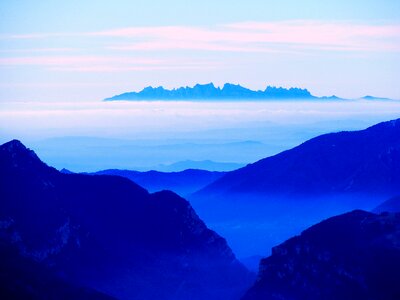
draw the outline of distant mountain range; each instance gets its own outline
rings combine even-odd
[[[58,169],[65,168],[74,172],[94,172],[106,169],[126,169],[140,171],[146,171],[155,170],[163,172],[178,172],[188,169],[197,169],[213,171],[230,171],[245,166],[241,161],[247,161],[248,157],[253,161],[262,157],[266,151],[276,152],[284,146],[268,145],[256,141],[227,142],[216,139],[208,141],[190,141],[182,140],[172,141],[159,139],[155,140],[122,140],[110,138],[76,137],[63,137],[31,142],[30,145],[45,161]],[[241,152],[239,158],[235,153]],[[192,134],[194,139],[198,136]],[[301,136],[296,138],[301,141]]]
[[[213,83],[208,84],[197,84],[192,87],[181,87],[177,89],[168,90],[160,86],[156,88],[148,87],[139,92],[128,92],[105,99],[106,101],[123,100],[178,100],[209,99],[276,99],[274,98],[285,99],[297,98],[304,99],[310,99],[317,98],[311,94],[307,89],[293,88],[288,89],[272,87],[268,86],[264,91],[254,91],[238,85],[227,83],[221,88],[219,87],[215,87]]]
[[[154,170],[162,172],[179,172],[184,171],[190,169],[203,170],[223,172],[230,171],[240,168],[244,166],[244,164],[237,163],[221,162],[217,162],[209,160],[196,161],[192,160],[183,160],[185,161],[180,161],[170,164],[162,164],[154,166]],[[231,144],[226,144],[231,146],[235,146]],[[221,145],[221,147],[226,145]]]
[[[257,91],[246,88],[238,84],[225,83],[222,88],[218,87],[215,87],[213,83],[207,84],[197,84],[192,87],[188,87],[188,86],[170,90],[161,86],[157,87],[146,87],[139,92],[128,92],[104,99],[105,101],[128,100],[262,100],[285,99],[311,99],[334,100],[344,100],[336,96],[331,96],[317,97],[311,94],[307,89],[295,88],[287,88],[267,86],[265,90],[257,90]],[[387,98],[382,98],[370,96],[365,96],[364,99],[369,100],[382,100]]]
[[[189,169],[178,172],[167,172],[151,171],[143,172],[128,170],[109,169],[96,172],[89,174],[96,175],[114,175],[127,178],[145,188],[150,192],[155,192],[165,190],[171,190],[183,197],[193,193],[223,176],[226,172],[215,172],[203,170]],[[66,170],[62,170],[63,173],[67,172]]]
[[[237,170],[229,172],[208,186],[188,197],[195,209],[208,225],[222,233],[228,240],[236,253],[241,254],[243,247],[247,248],[248,254],[258,254],[261,248],[268,248],[312,224],[333,214],[337,214],[357,208],[371,210],[385,200],[400,194],[400,119],[382,123],[360,131],[326,134],[312,139],[292,149],[261,160]],[[268,236],[262,235],[267,230]],[[253,237],[255,243],[250,242]]]
[[[104,294],[120,299],[237,299],[251,283],[252,276],[237,260],[224,239],[206,227],[187,201],[170,191],[166,191],[150,194],[143,188],[129,180],[118,176],[96,176],[77,174],[64,174],[46,165],[30,150],[16,139],[0,146],[0,253],[9,253],[0,257],[0,277],[9,276],[6,284],[0,283],[0,295],[9,295],[9,299],[108,299]],[[15,266],[10,266],[9,258],[15,261]],[[12,273],[6,275],[3,266]],[[43,277],[32,277],[32,272],[38,272],[37,276]]]
[[[331,218],[311,227],[295,237],[290,239],[278,246],[273,248],[272,255],[262,260],[260,264],[258,279],[253,287],[248,291],[243,300],[307,300],[311,299],[340,300],[366,299],[375,300],[383,299],[388,300],[400,299],[400,214],[384,214],[378,215],[358,210]]]

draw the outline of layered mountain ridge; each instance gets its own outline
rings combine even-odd
[[[187,201],[172,192],[166,191],[151,194],[141,187],[127,179],[116,176],[94,176],[78,174],[63,174],[41,162],[35,154],[18,141],[14,140],[0,146],[0,235],[2,243],[18,249],[18,254],[40,264],[74,285],[83,286],[120,299],[205,299],[237,299],[251,281],[251,275],[237,260],[224,239],[206,227],[196,214]]]
[[[294,148],[256,162],[234,171],[228,172],[219,179],[188,197],[195,209],[211,228],[215,229],[226,237],[238,255],[244,250],[246,255],[260,254],[261,248],[268,249],[309,226],[334,214],[338,214],[355,209],[371,210],[383,201],[400,194],[400,119],[384,122],[363,130],[325,134],[309,140]]]
[[[229,172],[220,179],[206,187],[199,193],[230,192],[263,193],[267,192],[296,193],[324,193],[329,192],[338,193],[363,190],[380,191],[396,189],[400,178],[400,168],[398,161],[400,154],[400,119],[381,123],[363,130],[325,134],[309,140],[294,148],[256,162],[234,171]],[[379,178],[376,172],[384,174]],[[377,184],[384,184],[378,187]]]
[[[142,172],[130,170],[107,169],[89,174],[96,175],[112,175],[124,177],[129,179],[150,191],[151,192],[155,192],[165,190],[171,190],[183,197],[192,193],[213,182],[223,176],[225,172],[208,171],[204,170],[188,169],[178,172],[168,172],[150,171]]]

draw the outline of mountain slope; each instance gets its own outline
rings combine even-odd
[[[266,158],[236,171],[229,172],[219,180],[205,188],[201,192],[208,193],[229,191],[230,192],[263,193],[267,192],[292,193],[316,193],[361,191],[382,192],[387,189],[396,190],[400,177],[399,153],[400,149],[400,119],[382,123],[361,131],[332,133],[320,136],[310,140],[290,150],[281,153],[275,156]]]
[[[6,243],[3,236],[0,240],[0,294],[2,299],[13,300],[22,299],[43,300],[41,299],[56,300],[112,300],[113,298],[90,289],[77,286],[66,281],[56,274],[41,264],[30,258],[22,256],[17,248],[10,243]]]
[[[88,287],[121,299],[202,299],[237,298],[249,282],[249,274],[237,260],[223,238],[207,228],[192,209],[188,202],[171,192],[167,191],[150,194],[144,189],[127,179],[115,176],[94,176],[78,174],[63,174],[41,162],[34,152],[27,149],[19,141],[15,140],[0,146],[0,212],[1,236],[11,237],[7,240],[18,248],[21,255],[35,260],[75,284]]]
[[[151,192],[155,192],[165,190],[170,190],[182,196],[190,194],[202,188],[223,176],[226,172],[214,172],[203,170],[190,169],[179,172],[165,172],[151,171],[143,172],[127,170],[109,169],[89,174],[96,175],[112,175],[121,176],[129,179]]]
[[[385,201],[376,207],[376,208],[372,211],[376,213],[389,212],[400,212],[400,196],[396,196]]]
[[[245,254],[258,254],[262,248],[269,248],[310,225],[333,214],[337,214],[357,208],[370,210],[382,201],[400,193],[400,119],[388,122],[381,123],[361,131],[332,133],[314,138],[292,149],[261,160],[235,171],[229,172],[218,180],[189,197],[192,204],[208,225],[222,233],[229,241],[236,253],[240,254],[239,245],[243,244],[239,237],[250,237],[250,243],[245,243],[246,247],[254,244],[252,252]],[[268,237],[262,232],[268,232]]]
[[[273,299],[286,300],[297,300],[316,299],[337,300],[363,299],[374,300],[382,299],[389,300],[400,299],[400,246],[400,214],[386,214],[378,215],[362,211],[354,211],[324,221],[306,230],[299,236],[290,239],[273,249],[272,255],[261,261],[258,278],[254,286],[248,291],[243,300]]]

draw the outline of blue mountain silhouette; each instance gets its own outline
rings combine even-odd
[[[236,253],[246,250],[246,255],[259,254],[260,249],[268,248],[312,224],[333,214],[339,214],[354,209],[371,210],[385,200],[400,194],[400,119],[381,123],[361,131],[331,133],[314,138],[294,148],[261,160],[237,170],[228,172],[219,179],[189,197],[192,204],[209,226],[216,229],[227,238]],[[268,229],[268,238],[260,233]],[[254,239],[252,243],[242,243],[246,239]]]
[[[89,174],[96,175],[112,175],[121,176],[129,179],[150,191],[151,192],[155,192],[165,190],[170,190],[184,197],[185,196],[191,194],[205,186],[215,181],[224,175],[226,172],[217,172],[193,169],[189,169],[178,172],[169,172],[149,171],[143,172],[128,170],[108,169]]]
[[[170,191],[166,191],[150,194],[143,188],[129,180],[118,176],[97,176],[78,174],[64,174],[40,161],[34,152],[26,148],[21,142],[15,140],[0,146],[0,245],[13,246],[21,256],[39,263],[41,267],[48,268],[55,274],[62,274],[62,278],[78,286],[83,286],[120,299],[236,299],[251,281],[251,275],[237,260],[224,239],[206,227],[187,201]],[[32,288],[48,289],[55,288],[50,284],[38,285]],[[4,266],[6,257],[1,256],[0,261]]]
[[[182,87],[170,90],[166,89],[161,86],[155,88],[150,86],[145,88],[139,92],[128,92],[105,99],[106,101],[123,100],[182,100],[205,99],[286,99],[317,99],[307,89],[274,87],[269,86],[263,91],[260,90],[256,91],[235,84],[227,83],[221,88],[219,87],[215,87],[213,83],[207,84],[197,84],[192,87]]]
[[[398,299],[400,295],[400,287],[398,283],[400,278],[400,250],[398,246],[400,242],[400,214],[383,214],[379,215],[359,210],[348,213],[331,218],[309,228],[297,236],[286,241],[280,245],[273,248],[272,255],[262,260],[260,264],[258,279],[254,285],[247,293],[243,300],[259,300],[263,299],[280,300],[296,300],[317,299],[336,300],[369,299],[373,300],[384,299]]]

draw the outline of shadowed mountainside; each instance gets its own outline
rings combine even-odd
[[[229,241],[236,253],[240,254],[241,250],[240,245],[245,245],[250,250],[246,254],[258,254],[261,248],[267,249],[316,222],[332,215],[355,209],[371,210],[382,201],[400,194],[400,119],[382,123],[360,131],[331,133],[316,137],[292,149],[261,160],[240,169],[227,173],[218,180],[190,196],[189,199],[196,210],[210,227],[222,233]]]
[[[393,197],[385,201],[379,205],[375,208],[374,208],[373,212],[377,213],[388,212],[400,212],[400,196],[395,196],[397,197]]]
[[[399,153],[400,149],[400,119],[382,123],[360,131],[332,133],[314,138],[292,149],[271,157],[266,158],[235,171],[229,172],[220,179],[203,189],[200,193],[271,193],[294,194],[322,193],[373,192],[380,192],[397,190],[400,177]]]
[[[274,248],[271,255],[261,261],[258,278],[254,286],[248,291],[243,300],[259,300],[263,299],[278,300],[304,300],[309,299],[344,300],[359,299],[378,300],[382,299],[393,300],[400,298],[400,231],[400,214],[384,214],[378,215],[358,210],[331,218],[311,227],[295,237]]]
[[[84,288],[73,284],[61,278],[44,265],[28,257],[25,257],[19,253],[19,249],[11,244],[6,242],[3,235],[0,239],[0,295],[2,299],[13,300],[23,299],[40,300],[46,299],[49,300],[109,300],[116,299],[88,288]]]
[[[172,192],[166,191],[150,194],[146,190],[127,179],[116,176],[93,176],[78,174],[63,174],[41,162],[34,152],[28,149],[18,141],[14,140],[0,146],[0,201],[1,242],[18,249],[20,255],[36,262],[75,285],[88,287],[120,299],[237,299],[250,283],[251,275],[237,260],[223,238],[207,228],[198,217],[187,201]]]

